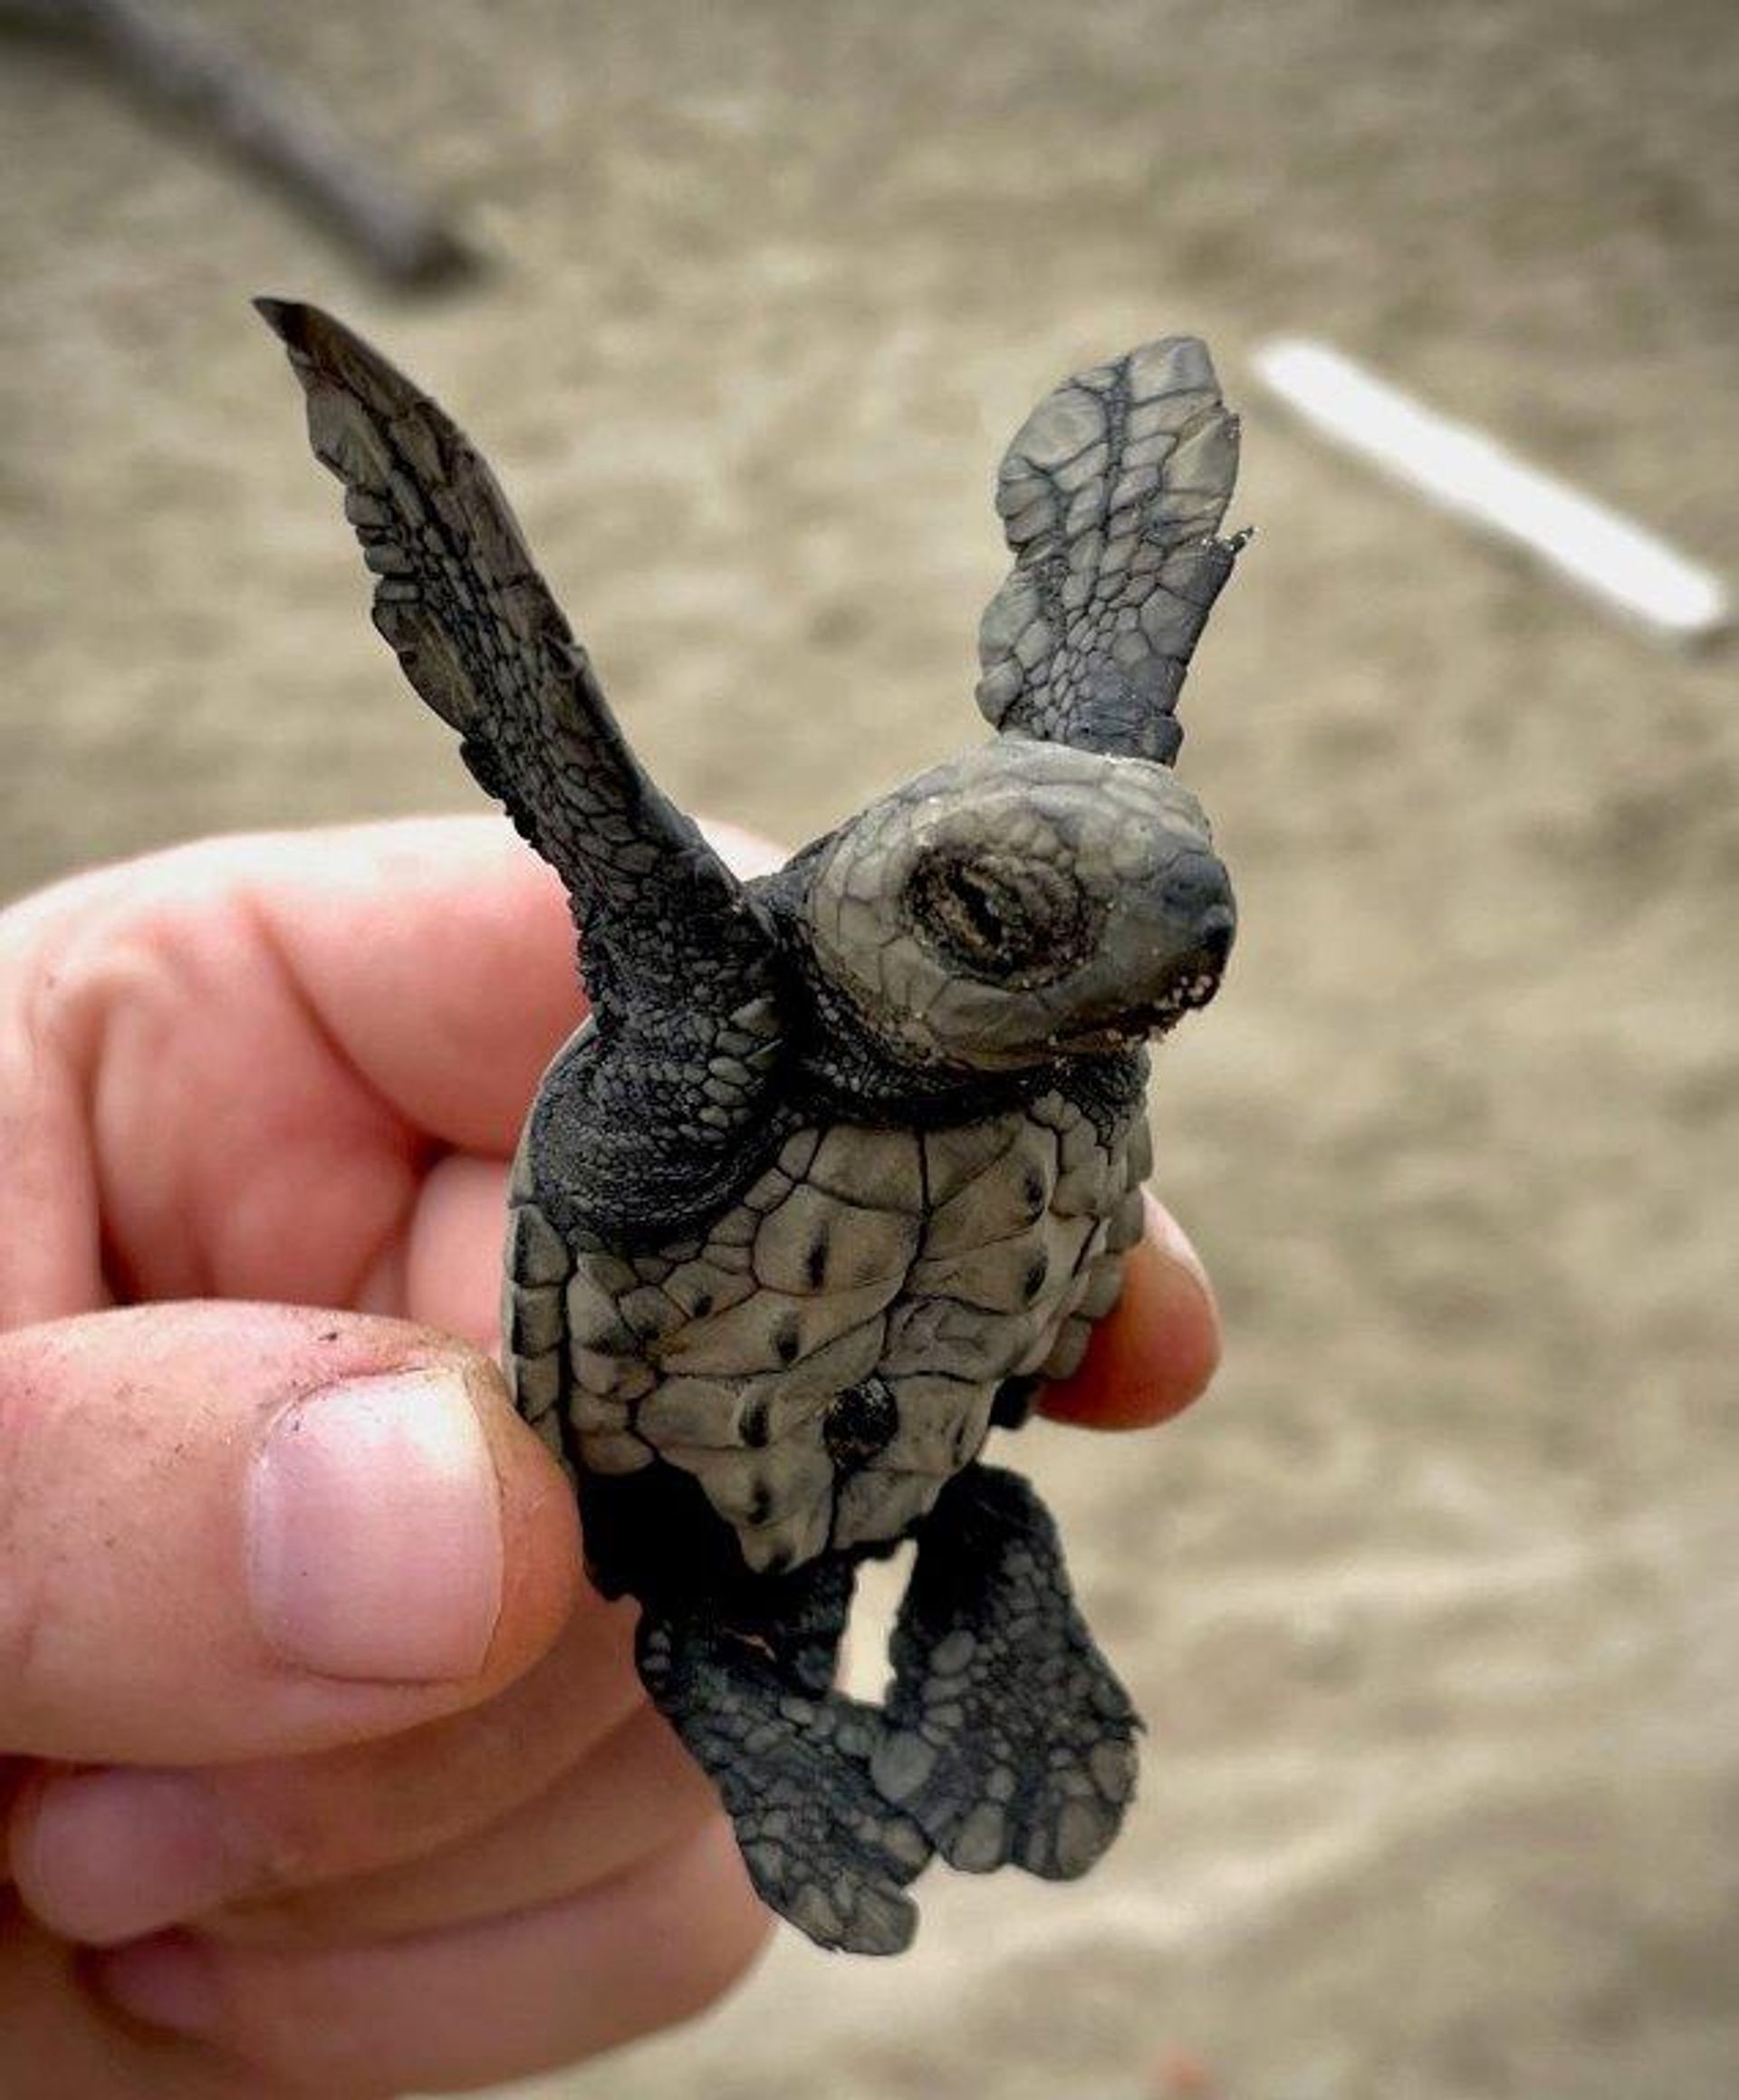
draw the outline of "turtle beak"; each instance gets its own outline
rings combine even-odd
[[[1149,1035],[1164,1034],[1185,1013],[1206,1006],[1219,987],[1236,935],[1236,910],[1225,868],[1211,852],[1188,853],[1167,876],[1159,897],[1164,944],[1170,951],[1156,992],[1138,1016]]]
[[[1066,1048],[1090,1052],[1127,1047],[1144,1039],[1166,1035],[1186,1014],[1206,1005],[1217,991],[1235,939],[1236,910],[1225,869],[1210,849],[1203,848],[1175,857],[1157,880],[1126,889],[1114,915],[1119,922],[1108,941],[1107,972],[1098,1016],[1066,1039]]]
[[[1204,1007],[1218,990],[1235,936],[1235,912],[1229,901],[1205,912],[1190,946],[1177,963],[1158,997],[1138,1016],[1144,1033],[1151,1036],[1164,1036],[1185,1013]]]

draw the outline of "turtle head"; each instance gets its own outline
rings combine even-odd
[[[807,896],[807,937],[819,970],[873,1036],[900,1062],[993,1071],[1110,1051],[1165,1030],[1216,990],[1236,925],[1230,885],[1198,802],[1166,766],[1006,736],[902,787],[832,835],[813,861]]]

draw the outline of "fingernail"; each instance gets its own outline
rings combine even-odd
[[[98,1990],[126,2012],[149,2025],[195,2037],[214,2031],[222,2017],[222,1999],[216,1962],[207,1950],[186,1934],[165,1934],[98,1955],[89,1964],[88,1974]]]
[[[14,1866],[20,1893],[32,1912],[60,1937],[100,1947],[139,1937],[209,1910],[249,1883],[254,1875],[226,1841],[213,1798],[196,1780],[178,1773],[117,1769],[53,1777],[39,1792],[15,1843]]]
[[[264,1640],[286,1662],[339,1679],[431,1682],[475,1675],[486,1655],[501,1604],[503,1555],[498,1487],[488,1445],[463,1379],[453,1372],[428,1370],[349,1382],[300,1399],[277,1418],[255,1464],[250,1512],[249,1580],[255,1619]]]

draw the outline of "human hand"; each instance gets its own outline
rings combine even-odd
[[[334,2099],[481,2085],[581,2057],[697,2010],[747,1966],[766,1928],[708,1787],[642,1697],[631,1663],[631,1611],[602,1604],[580,1576],[572,1496],[480,1352],[493,1338],[506,1157],[543,1063],[578,1018],[571,925],[559,887],[495,820],[476,818],[209,843],[75,879],[0,916],[0,1810],[11,1803],[0,1878],[0,2087],[10,2096],[202,2100],[315,2091]],[[1051,1412],[1110,1427],[1160,1420],[1206,1383],[1218,1343],[1201,1272],[1158,1209],[1119,1307]]]

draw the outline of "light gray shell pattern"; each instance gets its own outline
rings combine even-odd
[[[938,1132],[837,1123],[798,1131],[737,1201],[703,1230],[639,1255],[581,1247],[576,1255],[537,1208],[524,1146],[514,1188],[503,1324],[518,1406],[556,1455],[604,1475],[635,1471],[660,1459],[695,1477],[755,1571],[796,1565],[823,1552],[895,1541],[927,1511],[946,1480],[977,1456],[1005,1377],[1065,1377],[1079,1364],[1092,1325],[1117,1302],[1124,1253],[1139,1237],[1150,1141],[1139,1115],[1104,1136],[1080,1106],[1052,1091],[1025,1107]],[[849,1413],[868,1391],[879,1419],[876,1449],[851,1450]]]

